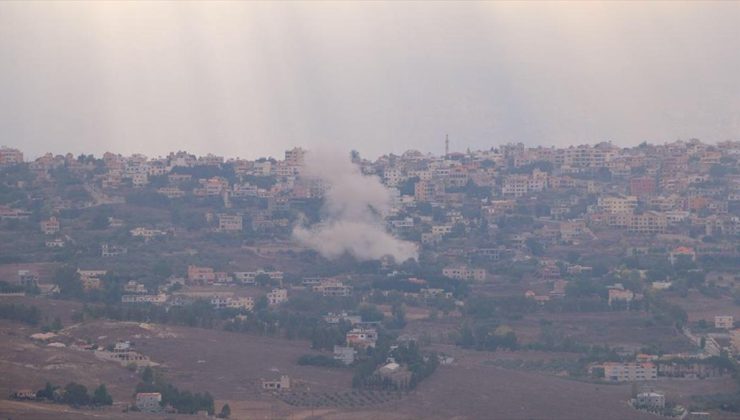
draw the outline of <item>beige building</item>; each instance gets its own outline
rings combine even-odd
[[[51,235],[60,232],[60,224],[57,218],[52,216],[47,220],[42,221],[40,224],[42,232],[47,235]]]
[[[721,329],[725,329],[729,330],[734,328],[734,317],[730,315],[719,315],[714,317],[714,322],[715,328]]]
[[[288,300],[288,294],[286,289],[274,289],[269,293],[267,295],[269,305],[273,306],[281,304]]]
[[[609,196],[599,197],[597,203],[597,207],[602,211],[609,213],[632,213],[637,206],[638,202],[638,198],[635,196],[627,196],[621,195],[619,196]]]
[[[626,362],[622,363],[618,362],[607,362],[602,365],[604,372],[605,380],[612,382],[640,381],[653,380],[657,380],[657,369],[656,365],[650,362]]]

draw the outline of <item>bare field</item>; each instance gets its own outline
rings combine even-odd
[[[41,323],[47,322],[52,320],[58,316],[64,325],[68,325],[72,323],[72,315],[74,311],[79,310],[83,308],[83,304],[75,301],[50,299],[31,296],[1,296],[0,303],[9,304],[21,304],[30,306],[34,306],[38,308],[42,316]]]
[[[690,323],[704,319],[713,325],[715,315],[733,315],[736,319],[740,319],[740,306],[736,305],[731,298],[728,296],[717,299],[706,296],[695,290],[691,290],[685,298],[675,294],[669,294],[669,301],[682,307],[687,312]]]
[[[291,406],[260,390],[260,380],[288,374],[295,382],[297,392],[340,394],[351,392],[351,370],[297,366],[296,361],[301,354],[312,353],[308,341],[288,340],[222,331],[129,322],[92,321],[67,327],[63,332],[68,338],[90,339],[104,345],[122,339],[134,341],[137,350],[163,365],[166,377],[179,388],[195,391],[210,391],[217,399],[217,411],[226,401],[231,405],[234,419],[266,419],[271,418],[310,419],[475,419],[486,418],[509,419],[649,419],[655,417],[633,410],[626,403],[631,391],[630,385],[606,385],[572,380],[542,373],[511,370],[490,365],[484,362],[499,359],[542,360],[576,357],[571,354],[526,351],[508,352],[481,352],[465,350],[446,344],[434,344],[431,349],[454,356],[455,360],[451,366],[441,366],[433,376],[422,382],[418,389],[398,400],[389,400],[385,403],[354,408],[311,408]],[[91,353],[65,348],[51,348],[27,338],[39,329],[3,321],[0,328],[0,364],[2,371],[0,386],[7,395],[11,390],[23,387],[40,388],[47,379],[60,385],[73,380],[91,387],[102,381],[107,384],[116,402],[131,402],[138,376],[115,363],[98,360]],[[50,419],[105,418],[118,419],[162,417],[121,412],[121,406],[104,410],[75,410],[64,406],[1,400],[0,414],[13,418]],[[727,392],[735,386],[729,378],[710,380],[661,380],[653,382],[654,388],[668,391],[674,400],[688,404],[691,395]],[[606,320],[597,316],[586,320],[596,325]],[[419,327],[427,322],[417,321]]]
[[[519,321],[515,321],[510,324],[518,334],[526,338],[534,339],[538,336],[540,328],[539,323],[541,319],[552,322],[554,326],[562,331],[564,335],[573,337],[576,341],[588,344],[601,345],[606,344],[612,347],[621,347],[627,349],[638,349],[645,346],[656,345],[670,352],[679,352],[692,350],[694,346],[680,333],[670,326],[658,326],[653,324],[650,314],[643,312],[633,312],[621,311],[617,312],[569,313],[546,313],[530,315]]]
[[[103,362],[95,358],[92,353],[65,348],[50,347],[44,343],[31,340],[29,336],[38,331],[38,329],[4,321],[0,323],[0,381],[0,388],[4,398],[16,389],[29,388],[34,390],[42,388],[47,380],[59,386],[72,381],[84,384],[90,389],[102,383],[106,384],[115,401],[130,400],[138,378],[131,372],[112,362]]]

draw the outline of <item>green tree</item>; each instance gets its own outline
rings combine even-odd
[[[56,332],[60,331],[63,327],[60,317],[56,316],[58,317],[55,317],[50,327],[50,330]]]
[[[101,384],[95,389],[92,400],[92,405],[112,405],[113,400],[110,394],[109,394],[105,385]]]
[[[151,367],[148,366],[143,370],[142,375],[142,381],[146,383],[150,384],[154,382],[154,372]]]
[[[255,283],[261,286],[266,286],[271,284],[271,279],[267,274],[261,273],[255,277]]]
[[[161,259],[153,264],[152,271],[155,275],[162,278],[166,278],[172,275],[172,269],[169,263],[165,259]]]
[[[88,405],[90,401],[90,398],[88,394],[87,388],[83,385],[73,382],[68,383],[64,389],[64,393],[63,402],[64,402],[73,406],[79,406]]]
[[[58,387],[53,386],[50,382],[47,381],[45,387],[36,393],[38,399],[39,398],[50,400],[53,400],[54,396],[54,392]]]
[[[224,404],[218,416],[219,418],[223,418],[225,419],[229,418],[231,414],[231,410],[229,404]]]
[[[95,230],[101,230],[109,228],[109,211],[100,211],[95,214],[90,223],[90,229]]]
[[[53,278],[53,282],[60,288],[60,295],[66,297],[82,297],[84,294],[82,284],[74,268],[70,266],[65,266],[56,271]]]
[[[382,312],[374,305],[364,305],[359,308],[359,313],[363,322],[369,322],[382,321],[384,316]]]

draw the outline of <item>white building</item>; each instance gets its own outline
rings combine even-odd
[[[224,232],[237,232],[243,230],[243,219],[242,215],[219,214],[218,217],[219,221],[219,225],[218,230]]]
[[[136,400],[135,404],[138,409],[143,412],[159,412],[162,408],[161,404],[162,398],[161,393],[155,392],[150,393],[136,393]]]
[[[734,328],[734,317],[730,315],[719,315],[714,317],[715,328],[721,329],[725,329],[729,330]]]
[[[635,401],[635,405],[637,408],[652,409],[661,409],[665,408],[665,397],[663,393],[655,392],[643,392],[637,394]]]
[[[264,380],[262,382],[262,390],[273,390],[290,389],[290,378],[286,375],[282,375],[279,380],[272,380],[274,381]]]
[[[357,351],[353,347],[347,346],[341,346],[335,345],[333,351],[333,355],[334,359],[339,361],[345,365],[350,365],[354,362]]]
[[[273,306],[281,304],[288,300],[288,294],[286,289],[274,289],[269,293],[267,295],[269,305]]]
[[[445,277],[461,280],[484,281],[486,278],[486,270],[481,268],[473,268],[466,266],[458,266],[454,267],[449,267],[443,268],[442,273]]]

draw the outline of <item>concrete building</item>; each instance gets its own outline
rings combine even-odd
[[[282,375],[279,380],[262,380],[262,390],[277,390],[290,389],[291,383],[289,376],[285,375]]]
[[[657,186],[656,179],[652,177],[636,177],[629,180],[629,186],[630,194],[636,196],[643,196],[655,194],[657,190]]]
[[[346,333],[346,341],[348,346],[363,348],[371,347],[375,347],[378,336],[377,330],[370,328],[354,328]]]
[[[330,279],[322,279],[318,285],[314,285],[312,288],[313,292],[319,293],[323,296],[332,297],[348,297],[352,295],[352,286],[344,285],[342,281],[338,279],[328,278]]]
[[[162,409],[161,403],[162,399],[161,393],[155,392],[149,393],[137,393],[135,405],[140,411],[152,413],[161,411]]]
[[[39,275],[37,272],[29,270],[18,270],[18,285],[25,287],[34,287],[38,286],[39,280]]]
[[[635,196],[621,196],[607,196],[599,197],[597,201],[597,207],[602,211],[609,213],[632,213],[637,206],[638,202],[638,198]]]
[[[284,303],[288,300],[288,294],[286,289],[274,289],[269,293],[267,295],[269,305],[274,306]]]
[[[23,153],[19,150],[14,148],[10,148],[3,146],[0,150],[0,166],[7,166],[16,164],[23,163]]]
[[[57,218],[52,216],[48,219],[40,222],[41,229],[43,233],[47,235],[51,235],[60,232],[60,224]]]
[[[106,244],[101,244],[101,257],[113,257],[127,254],[127,248],[121,246]]]
[[[269,277],[273,281],[277,281],[282,282],[284,275],[283,271],[272,271],[259,270],[255,271],[233,272],[234,279],[243,283],[251,284],[255,284],[257,277],[261,275],[265,275]]]
[[[193,265],[189,265],[188,270],[187,277],[189,282],[208,283],[213,283],[215,280],[215,273],[213,268],[209,267],[200,267]]]
[[[445,277],[448,277],[453,279],[473,281],[484,281],[486,278],[486,270],[478,268],[473,268],[466,266],[458,266],[454,267],[449,267],[443,268],[442,273]]]
[[[734,328],[734,317],[730,315],[719,315],[714,317],[714,322],[715,328],[721,329],[725,329],[730,330]]]
[[[625,289],[621,283],[614,284],[616,285],[608,287],[608,303],[610,307],[615,302],[624,302],[628,304],[633,300],[635,296],[633,292],[630,290]]]
[[[638,393],[635,399],[635,407],[640,408],[651,410],[656,410],[665,408],[665,394],[658,392],[641,392],[643,393]]]
[[[243,219],[242,215],[218,214],[219,225],[218,230],[225,232],[235,232],[242,231],[243,227]]]
[[[160,305],[166,303],[167,299],[167,295],[162,293],[154,295],[146,294],[126,294],[121,296],[121,302],[128,304],[140,304],[147,303],[156,304]]]
[[[335,345],[333,351],[333,355],[334,359],[339,361],[345,365],[350,365],[354,362],[357,351],[353,347],[349,346],[341,346]]]
[[[607,362],[602,365],[604,370],[604,376],[606,381],[615,382],[638,381],[657,380],[657,369],[656,365],[650,362]]]

